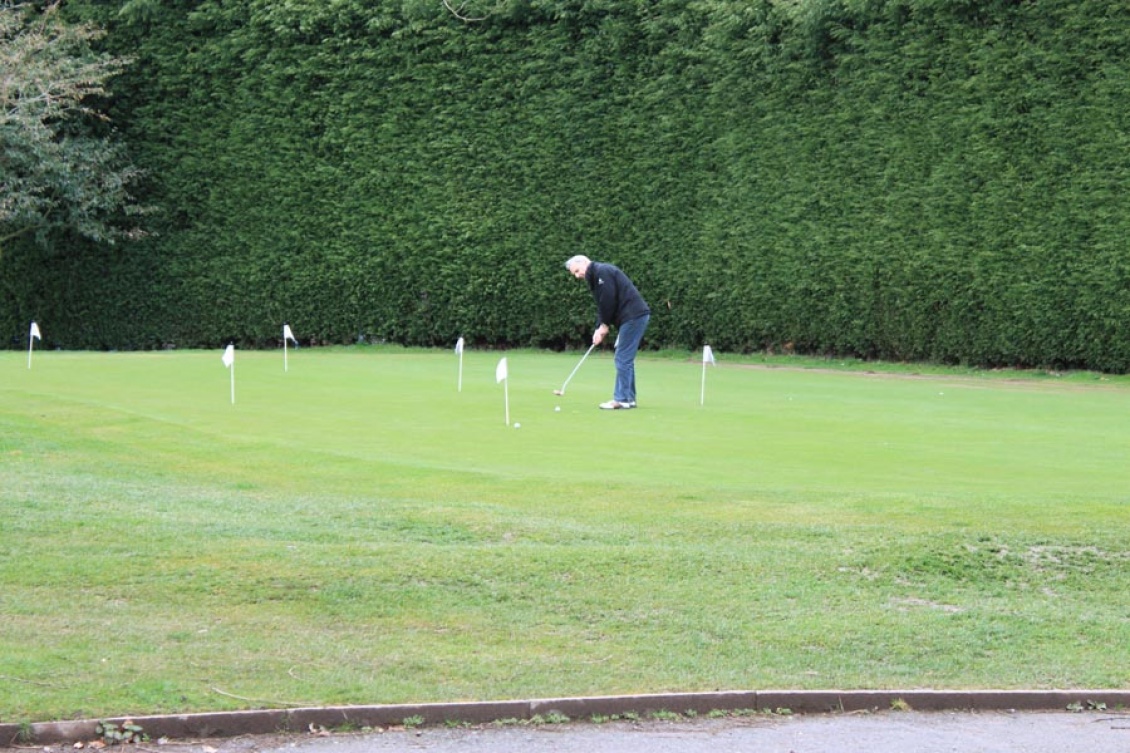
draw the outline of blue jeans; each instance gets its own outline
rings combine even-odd
[[[634,360],[650,319],[650,315],[645,315],[622,323],[618,329],[618,342],[616,346],[614,359],[616,368],[616,378],[613,398],[618,402],[628,403],[637,401]]]

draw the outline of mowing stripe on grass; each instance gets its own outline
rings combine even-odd
[[[1130,543],[1126,527],[1130,388],[940,376],[917,378],[743,367],[719,362],[706,406],[699,406],[700,362],[646,357],[639,362],[640,409],[599,412],[614,377],[610,354],[594,352],[562,398],[551,394],[577,357],[519,350],[508,353],[513,428],[503,426],[496,353],[465,352],[463,392],[456,391],[451,353],[363,347],[300,350],[283,373],[280,352],[239,352],[239,402],[229,404],[227,374],[216,352],[99,354],[44,352],[29,371],[18,354],[0,354],[0,473],[5,513],[0,540],[0,713],[4,720],[227,709],[250,705],[231,696],[311,704],[413,702],[769,687],[1117,687],[1127,684],[1128,597],[1123,584]]]

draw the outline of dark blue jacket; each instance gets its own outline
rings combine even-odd
[[[597,329],[603,324],[619,326],[624,322],[650,314],[650,309],[631,280],[617,266],[591,261],[584,277],[595,299],[597,308]]]

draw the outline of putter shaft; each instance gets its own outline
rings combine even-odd
[[[592,351],[596,347],[596,343],[593,343],[588,349],[566,379],[559,391],[554,392],[559,395],[564,395],[566,388],[568,384]]]

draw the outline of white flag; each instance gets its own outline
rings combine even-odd
[[[455,346],[455,354],[460,355],[463,353],[464,345],[464,337],[459,337]]]
[[[700,405],[704,405],[705,396],[706,368],[707,364],[716,365],[715,358],[711,346],[704,344],[702,360],[702,376],[700,396]]]
[[[222,361],[225,366],[229,368],[234,364],[235,356],[234,345],[229,344],[226,348],[222,356]]]
[[[507,358],[503,357],[498,364],[496,368],[496,383],[502,382],[504,386],[504,395],[505,407],[504,420],[508,426],[510,421],[509,404],[509,390]]]
[[[35,340],[41,340],[41,336],[40,331],[36,322],[32,320],[30,327],[28,349],[28,369],[30,369],[32,364],[32,354]]]
[[[288,340],[293,341],[297,346],[298,343],[289,325],[290,324],[284,324],[283,330],[284,344]]]

